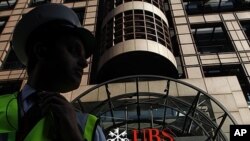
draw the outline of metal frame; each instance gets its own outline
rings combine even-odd
[[[88,94],[92,91],[104,87],[107,95],[107,99],[101,102],[87,111],[84,111],[83,108],[79,108],[84,112],[89,112],[99,116],[102,121],[102,115],[107,112],[111,113],[112,124],[104,128],[106,133],[112,129],[125,125],[125,127],[128,131],[130,124],[137,124],[138,130],[143,129],[142,124],[145,123],[149,123],[151,127],[155,128],[159,124],[158,128],[163,129],[171,129],[177,131],[179,131],[177,136],[200,135],[207,136],[208,140],[228,140],[222,130],[222,126],[224,126],[226,119],[230,120],[232,124],[236,124],[235,120],[232,117],[228,111],[216,100],[202,90],[194,86],[182,81],[160,76],[136,75],[138,76],[132,76],[119,78],[111,80],[95,86],[86,91],[72,101],[73,104],[80,107],[84,107],[84,101],[80,101]],[[178,97],[171,96],[170,89],[170,83],[173,83],[182,85],[197,91],[197,93],[192,102],[188,102]],[[139,86],[140,82],[149,81],[151,80],[161,80],[166,81],[166,87],[162,93],[142,92],[139,91]],[[131,93],[126,93],[116,96],[112,97],[111,91],[109,90],[110,84],[129,82],[133,81],[135,86],[135,92]],[[221,117],[214,119],[206,115],[200,108],[198,107],[206,102],[212,102],[216,104],[223,112]],[[179,114],[175,118],[178,123],[178,118],[183,119],[184,116],[184,121],[181,128],[175,127],[168,122],[166,116],[166,111],[168,108],[173,110],[175,112]],[[164,111],[163,120],[155,119],[152,111],[152,106],[157,106],[161,107]],[[116,109],[121,109],[121,108],[125,109],[125,115],[124,119],[117,122],[117,120],[114,113]],[[132,120],[128,119],[128,112],[127,107],[131,105],[135,107],[136,113],[136,117]],[[143,105],[149,105],[150,118],[143,119],[141,114]],[[126,103],[117,103],[126,97]],[[149,99],[143,99],[143,97],[147,96],[152,97]],[[193,133],[194,131],[194,127],[197,129],[197,133]],[[222,118],[220,122],[216,123],[219,118]]]

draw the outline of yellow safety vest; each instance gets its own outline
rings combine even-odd
[[[15,141],[16,136],[16,132],[18,128],[18,108],[17,97],[17,93],[13,93],[15,94],[11,94],[1,95],[0,98],[0,136],[2,132],[3,133],[8,134],[8,140],[6,141]],[[44,117],[35,125],[25,138],[24,141],[50,141],[50,140],[47,135],[48,135],[48,128],[50,124],[50,119],[46,117]],[[94,116],[90,114],[88,114],[83,131],[82,130],[83,136],[83,138],[87,140],[88,141],[92,141],[95,134],[96,126],[98,119]]]

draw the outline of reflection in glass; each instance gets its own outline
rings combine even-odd
[[[229,52],[234,51],[234,49],[230,40],[223,27],[219,25],[212,25],[214,26],[198,27],[193,27],[191,30],[196,43],[197,49],[200,53],[214,53],[225,52]]]
[[[0,10],[5,10],[9,9],[14,8],[15,4],[16,4],[16,0],[1,0],[0,3]]]
[[[228,11],[237,9],[238,10],[242,10],[243,7],[245,7],[249,0],[241,0],[243,1],[237,0],[195,0],[197,1],[189,0],[184,0],[184,6],[188,14],[197,14],[201,12],[204,13],[215,12],[224,11]]]
[[[250,21],[242,21],[240,22],[243,29],[245,33],[248,38],[249,41],[250,37]],[[249,1],[250,1],[250,0],[249,0]]]

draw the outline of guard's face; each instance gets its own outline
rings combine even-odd
[[[72,35],[63,35],[55,41],[51,51],[52,53],[48,59],[47,66],[50,70],[50,75],[51,79],[56,79],[54,80],[55,86],[61,92],[65,92],[73,90],[79,87],[83,73],[83,69],[88,66],[87,65],[87,64],[85,56],[84,45],[80,39],[79,37]]]

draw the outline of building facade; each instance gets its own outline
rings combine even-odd
[[[0,94],[9,93],[20,90],[25,83],[27,77],[25,67],[17,59],[11,48],[11,37],[15,26],[22,16],[36,6],[46,3],[62,3],[75,11],[84,27],[91,31],[97,37],[98,45],[93,56],[88,59],[89,65],[84,71],[81,85],[77,90],[64,94],[66,98],[81,110],[95,114],[101,118],[101,124],[109,140],[115,138],[117,133],[125,133],[120,137],[136,140],[143,140],[151,138],[157,139],[162,138],[169,140],[207,140],[229,140],[229,125],[234,124],[250,124],[250,114],[248,106],[250,102],[250,46],[249,42],[250,30],[250,1],[245,0],[136,0],[13,0],[1,0],[0,5]]]

